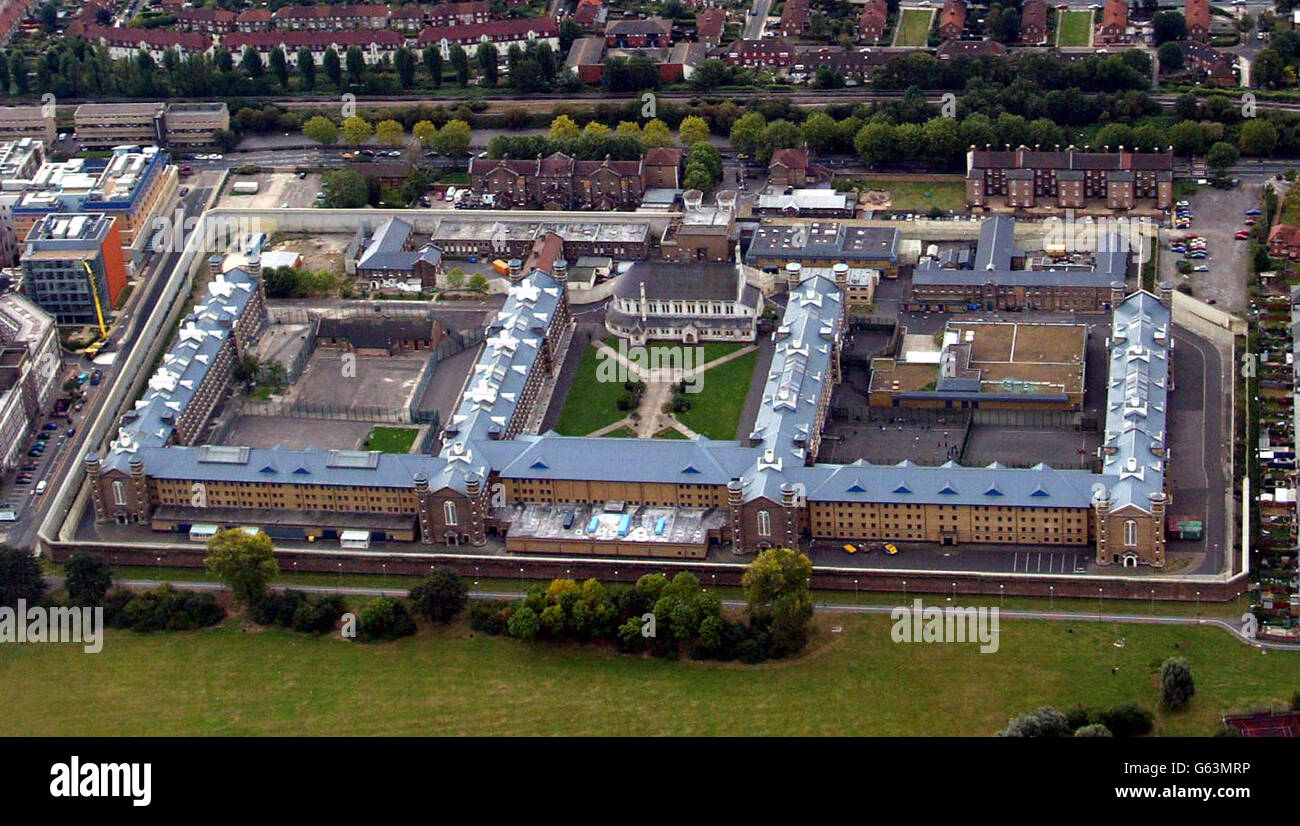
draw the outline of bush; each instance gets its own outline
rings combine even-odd
[[[998,732],[998,737],[1038,737],[1045,738],[1070,736],[1071,732],[1067,717],[1056,709],[1045,706],[1032,713],[1011,719],[1006,729]]]
[[[303,633],[322,634],[333,630],[346,609],[345,601],[339,595],[309,595],[298,591],[288,590],[281,593],[272,593],[262,600],[252,609],[252,619],[259,624],[287,628]]]
[[[508,622],[515,609],[512,602],[500,600],[476,600],[470,603],[469,614],[469,622],[471,629],[495,636],[506,632]]]
[[[114,614],[114,626],[140,632],[148,632],[164,630],[192,630],[217,624],[225,618],[226,612],[211,593],[201,592],[179,591],[167,583],[156,588],[136,594]],[[120,600],[120,596],[115,596],[111,601]]]
[[[1074,737],[1113,737],[1113,735],[1107,727],[1101,724],[1090,724],[1079,728],[1074,733]]]
[[[1099,712],[1092,721],[1106,726],[1115,737],[1126,737],[1144,735],[1150,733],[1154,724],[1154,716],[1134,702],[1120,704],[1110,709]]]
[[[16,607],[20,598],[30,605],[38,604],[46,588],[37,559],[28,551],[15,548],[0,548],[0,605]]]
[[[534,640],[541,628],[541,620],[536,611],[530,607],[525,605],[515,610],[509,620],[507,626],[507,633],[511,636],[524,641]]]
[[[414,634],[416,630],[415,624],[404,604],[392,598],[381,596],[369,602],[360,612],[358,626],[358,638],[364,641],[387,641]]]

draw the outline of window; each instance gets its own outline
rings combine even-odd
[[[1137,545],[1137,524],[1135,520],[1127,520],[1124,524],[1124,545],[1131,547]]]
[[[457,526],[457,511],[455,502],[450,500],[444,502],[443,506],[444,510],[444,523],[448,526]]]
[[[120,506],[124,506],[127,504],[125,492],[125,487],[123,482],[119,480],[112,483],[112,487],[114,504]]]
[[[770,513],[766,510],[760,510],[757,515],[757,526],[759,536],[771,536],[771,530]]]

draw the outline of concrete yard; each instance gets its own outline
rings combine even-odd
[[[371,423],[336,420],[291,418],[278,416],[241,416],[236,419],[223,441],[227,444],[263,448],[281,446],[292,449],[304,449],[310,447],[322,449],[359,449],[372,428]]]
[[[339,410],[364,410],[377,409],[391,412],[392,419],[376,418],[376,421],[396,421],[407,405],[428,359],[428,353],[410,354],[390,357],[355,355],[355,369],[348,368],[341,351],[317,350],[310,359],[301,377],[285,395],[285,401],[307,405],[318,405]]]
[[[315,196],[322,189],[322,176],[317,173],[310,173],[300,180],[295,173],[263,173],[244,175],[231,173],[227,187],[217,202],[217,208],[249,208],[270,209],[289,207],[295,208],[312,207],[318,205]],[[249,195],[234,194],[230,188],[233,183],[255,181],[260,184],[259,192]]]

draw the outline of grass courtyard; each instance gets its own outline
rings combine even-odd
[[[1057,45],[1063,47],[1086,47],[1090,44],[1093,21],[1093,12],[1088,10],[1058,12],[1058,30]]]
[[[1213,733],[1221,712],[1263,702],[1285,703],[1297,687],[1300,655],[1253,650],[1217,629],[1004,620],[998,653],[980,654],[975,646],[891,643],[889,617],[822,615],[812,650],[795,660],[756,666],[648,659],[471,634],[463,621],[393,643],[373,646],[244,626],[235,620],[206,631],[150,634],[108,630],[102,653],[87,657],[76,645],[9,646],[0,664],[0,679],[12,689],[0,717],[3,736],[204,735],[874,735],[989,736],[1011,717],[1038,707],[1107,706],[1131,700],[1156,710],[1159,664],[1168,656],[1185,656],[1192,664],[1198,690],[1188,709],[1175,715],[1157,711],[1157,734],[1206,735]]]
[[[923,46],[927,44],[933,13],[930,9],[903,9],[900,13],[897,35],[894,46]]]
[[[686,394],[692,405],[690,410],[676,414],[677,420],[691,430],[712,439],[727,440],[735,439],[745,401],[757,361],[758,351],[752,351],[708,370],[700,378],[700,392]]]
[[[617,382],[602,382],[597,380],[597,374],[602,358],[596,348],[589,347],[584,350],[578,370],[571,385],[555,429],[562,435],[583,436],[622,419],[628,414],[617,409],[617,401],[624,391],[622,384]],[[616,347],[617,339],[611,336],[604,339],[605,344]]]
[[[363,445],[363,449],[379,451],[384,453],[403,454],[409,453],[412,446],[418,434],[418,429],[410,428],[386,427],[375,427],[367,437]]]
[[[927,213],[936,208],[948,212],[964,212],[966,208],[966,193],[964,180],[918,181],[902,176],[872,175],[868,176],[855,176],[852,180],[863,189],[888,190],[891,194],[891,210]]]

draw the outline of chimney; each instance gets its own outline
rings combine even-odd
[[[521,260],[517,258],[513,258],[508,261],[509,280],[513,283],[517,283],[522,280],[523,274],[522,272],[523,264]]]
[[[1158,289],[1158,294],[1161,304],[1168,308],[1172,308],[1172,297],[1174,290],[1173,283],[1166,281],[1159,284]]]
[[[221,275],[223,260],[219,254],[214,254],[208,258],[208,262],[209,270],[211,275],[216,276]]]
[[[83,459],[85,471],[90,478],[98,478],[101,470],[101,463],[97,453],[88,453]]]

